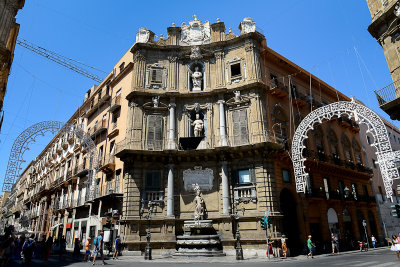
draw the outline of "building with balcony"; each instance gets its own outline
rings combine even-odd
[[[0,131],[3,120],[4,113],[3,108],[3,103],[6,92],[8,78],[13,60],[15,47],[19,30],[19,24],[17,23],[15,18],[19,9],[22,9],[25,3],[25,0],[1,0],[0,3],[0,70]]]
[[[377,158],[375,154],[376,150],[373,146],[374,140],[373,136],[367,132],[367,127],[364,125],[360,125],[360,137],[363,151],[365,158],[366,166],[372,169],[373,173],[373,177],[371,181],[373,186],[373,192],[376,200],[380,221],[382,231],[385,237],[390,237],[394,234],[400,232],[400,222],[398,218],[392,216],[391,207],[392,205],[397,204],[400,199],[397,192],[397,188],[400,184],[400,180],[394,180],[392,188],[393,192],[392,198],[388,199],[384,190],[384,186]],[[395,126],[383,118],[381,118],[386,127],[391,145],[394,151],[400,150],[400,130]],[[362,102],[356,99],[352,98],[352,100],[358,103],[363,104]]]
[[[397,0],[366,0],[372,17],[372,21],[368,29],[370,33],[378,42],[382,47],[389,69],[393,82],[393,83],[381,89],[375,91],[375,92],[380,108],[388,114],[394,120],[400,120],[400,60],[399,55],[400,37],[400,15],[399,4]]]
[[[307,170],[311,173],[306,194],[296,194],[292,165],[288,152],[295,128],[310,111],[338,100],[350,100],[349,98],[271,49],[251,18],[244,19],[239,26],[240,34],[236,35],[219,20],[215,23],[202,22],[195,17],[190,23],[167,28],[168,36],[154,40],[154,33],[145,28],[140,29],[135,43],[121,58],[103,82],[87,91],[82,105],[67,121],[84,129],[96,145],[98,164],[93,197],[88,197],[89,173],[87,154],[74,136],[57,134],[22,174],[30,190],[25,190],[23,199],[32,221],[32,229],[44,235],[64,236],[71,246],[76,235],[84,242],[88,236],[95,237],[99,231],[110,231],[110,235],[120,234],[127,250],[143,251],[146,244],[147,214],[151,202],[156,205],[150,224],[152,248],[174,252],[177,245],[177,236],[182,235],[184,222],[194,218],[194,185],[198,183],[205,203],[206,218],[210,219],[225,251],[234,250],[236,228],[233,217],[234,209],[239,210],[241,239],[244,248],[265,252],[265,231],[261,229],[260,220],[268,210],[273,226],[267,233],[277,248],[282,234],[287,234],[292,253],[300,252],[308,234],[312,234],[320,249],[330,242],[330,232],[338,233],[345,248],[351,248],[351,240],[363,239],[362,219],[368,221],[368,233],[381,236],[376,207],[369,181],[372,171],[366,166],[359,139],[359,125],[346,117],[335,118],[318,126],[310,133],[305,153]],[[116,212],[121,215],[115,222],[110,216]]]
[[[345,117],[336,118],[317,127],[309,136],[306,166],[311,174],[307,195],[296,194],[293,172],[288,151],[295,127],[311,110],[336,101],[350,99],[319,79],[269,48],[263,35],[257,30],[253,20],[247,17],[239,25],[240,35],[235,35],[230,29],[227,33],[223,22],[202,22],[195,17],[189,24],[183,23],[181,27],[173,25],[167,29],[168,37],[155,40],[152,32],[145,28],[139,29],[136,42],[130,50],[131,58],[120,65],[125,66],[133,65],[127,77],[134,77],[126,92],[128,108],[125,139],[116,144],[115,156],[124,162],[124,192],[122,226],[123,241],[129,250],[144,250],[146,242],[146,215],[149,202],[158,203],[157,209],[151,221],[152,243],[153,248],[176,250],[178,236],[183,234],[183,222],[193,218],[194,183],[199,185],[205,202],[208,219],[213,220],[214,227],[221,237],[223,249],[228,251],[234,248],[236,230],[231,216],[235,206],[244,212],[240,214],[241,241],[244,248],[263,250],[265,243],[265,234],[258,221],[268,209],[274,226],[267,233],[278,247],[280,235],[284,233],[289,237],[289,247],[295,252],[302,248],[307,235],[311,233],[319,244],[330,243],[330,231],[340,235],[344,247],[351,248],[351,240],[362,239],[364,235],[362,220],[368,220],[368,233],[381,236],[375,203],[369,181],[372,171],[365,166],[359,138],[359,125]]]

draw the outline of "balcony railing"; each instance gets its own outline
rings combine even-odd
[[[235,201],[251,202],[249,201],[251,201],[255,203],[257,201],[256,186],[252,185],[248,186],[239,186],[235,188],[234,189],[234,197]]]
[[[235,147],[240,146],[251,145],[265,142],[276,143],[282,145],[285,143],[285,139],[270,132],[267,131],[258,133],[253,133],[246,135],[240,136],[230,136],[226,135],[225,138],[221,136],[204,137],[194,149],[208,149],[225,146]],[[150,144],[144,139],[137,140],[135,139],[125,139],[120,142],[116,144],[115,155],[125,149],[130,150],[141,150],[162,151],[168,147],[169,139],[166,138],[157,142]],[[178,144],[178,150],[188,150],[183,147]]]
[[[106,173],[110,173],[114,171],[115,169],[115,155],[113,154],[107,154],[104,160],[100,159],[99,164],[101,172],[102,171]]]
[[[382,106],[398,98],[400,98],[400,80],[398,80],[393,83],[379,90],[376,90],[375,92],[379,105]]]
[[[83,164],[76,166],[75,165],[74,172],[74,176],[81,177],[87,174],[88,170],[88,166],[87,168],[86,163],[83,163]]]
[[[93,114],[96,109],[101,105],[109,100],[111,96],[110,94],[111,90],[107,88],[101,90],[100,93],[95,94],[94,97],[90,100],[91,102],[89,106],[86,111],[85,116],[88,117],[92,114]]]
[[[117,95],[119,96],[115,96],[111,101],[110,112],[113,112],[119,108],[120,108],[121,104],[120,105],[121,99],[121,95]]]
[[[164,199],[164,191],[154,191],[146,190],[142,195],[142,201],[144,202],[148,202],[150,201],[154,202],[158,202],[163,203]]]
[[[97,136],[106,131],[107,131],[107,124],[106,120],[102,120],[99,124],[96,125],[91,129],[89,134],[93,140],[96,136]]]

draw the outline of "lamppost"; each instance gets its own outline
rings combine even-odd
[[[369,246],[369,242],[367,234],[366,226],[367,224],[365,219],[364,221],[363,219],[362,224],[364,228],[365,236],[367,243],[367,248],[371,247]]]
[[[151,234],[151,230],[150,226],[151,218],[153,212],[156,212],[156,209],[157,203],[150,201],[148,203],[148,213],[146,217],[147,217],[148,223],[148,228],[146,236],[147,243],[146,243],[144,259],[147,260],[152,260],[152,250],[150,244]]]
[[[239,221],[239,216],[237,206],[239,203],[238,199],[237,201],[236,199],[234,202],[234,214],[231,215],[232,217],[235,221],[236,233],[235,232],[236,242],[236,260],[243,260],[243,250],[240,241]],[[245,210],[244,206],[242,205],[241,209],[243,214],[244,214]]]

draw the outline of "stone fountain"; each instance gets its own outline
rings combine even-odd
[[[194,200],[195,204],[194,220],[184,221],[184,235],[180,236],[177,236],[177,243],[178,251],[173,255],[178,256],[206,256],[210,257],[219,256],[225,256],[222,250],[221,242],[219,236],[213,227],[212,220],[204,220],[204,199],[202,198],[199,185],[195,183],[194,188],[196,195]]]

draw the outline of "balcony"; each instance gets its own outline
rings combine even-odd
[[[84,117],[88,118],[89,117],[103,104],[107,102],[111,97],[109,88],[108,88],[101,90],[99,93],[95,94],[91,100],[91,102],[85,113]]]
[[[111,105],[109,110],[111,113],[115,111],[121,107],[121,95],[117,95],[119,96],[115,96],[111,101]]]
[[[107,131],[107,125],[106,120],[102,120],[99,124],[94,126],[93,129],[91,129],[89,134],[93,140],[98,136]]]
[[[256,203],[257,201],[257,199],[256,186],[252,185],[248,186],[239,186],[235,188],[234,189],[234,200],[240,202],[244,202],[246,203],[251,202]]]
[[[115,169],[115,156],[110,154],[109,155],[108,154],[104,160],[105,161],[100,162],[100,166],[99,170],[105,173],[112,173]]]
[[[271,94],[281,98],[287,96],[289,93],[288,87],[282,83],[280,82],[276,79],[271,79],[270,82],[270,89],[269,91]]]
[[[80,165],[75,167],[74,170],[74,176],[78,177],[82,177],[88,174],[88,168],[86,167],[86,163],[84,163]]]
[[[399,80],[379,90],[376,90],[375,92],[380,108],[384,111],[389,115],[391,119],[396,120],[400,120],[400,80]]]
[[[146,190],[142,195],[142,201],[143,203],[147,203],[151,201],[152,202],[157,202],[161,204],[164,204],[164,191],[154,191]]]

